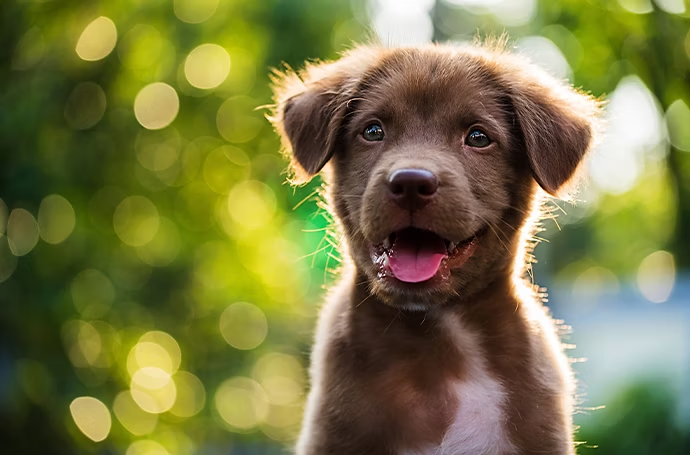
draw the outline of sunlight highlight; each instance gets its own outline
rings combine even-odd
[[[216,87],[226,80],[230,70],[231,62],[228,52],[222,47],[216,44],[209,44],[201,45],[192,50],[185,60],[184,70],[186,78],[192,86],[202,89],[211,89]]]
[[[428,0],[414,0],[403,2],[392,0],[376,0],[371,2],[372,22],[376,33],[383,44],[388,46],[401,45],[416,45],[430,42],[433,36],[433,23],[429,13],[435,2]]]
[[[80,320],[71,320],[62,325],[61,332],[61,336],[65,350],[70,361],[75,367],[82,368],[87,368],[93,365],[98,361],[103,349],[102,339],[97,329],[90,323]]]
[[[228,426],[231,431],[244,432],[249,431],[264,421],[269,411],[269,404],[265,392],[259,384],[251,379],[243,377],[234,377],[223,382],[219,387],[214,398],[215,405],[219,415]]]
[[[90,439],[96,442],[104,441],[110,432],[112,422],[110,413],[107,407],[98,399],[91,397],[79,397],[72,401],[69,408],[73,419],[76,425],[82,433]]]
[[[100,334],[94,326],[84,321],[79,321],[79,330],[77,336],[77,345],[80,353],[83,357],[88,365],[94,365],[100,356],[102,351],[103,345]]]
[[[162,130],[140,130],[137,135],[135,142],[135,149],[138,162],[145,168],[151,171],[160,172],[169,169],[177,163],[181,153],[182,143],[182,139],[177,131],[173,127]]]
[[[547,38],[540,36],[528,36],[518,40],[516,44],[516,49],[518,53],[526,57],[535,64],[541,67],[556,78],[561,79],[572,79],[572,71],[564,55],[557,45]]]
[[[10,214],[7,223],[7,238],[11,252],[16,256],[23,256],[29,253],[36,245],[39,239],[39,227],[38,223],[31,213],[23,209],[14,209]]]
[[[216,11],[218,6],[219,0],[174,0],[174,11],[176,16],[183,22],[194,24],[202,23],[212,17]]]
[[[0,283],[2,283],[10,278],[16,269],[18,261],[16,256],[12,252],[9,245],[7,237],[1,234],[0,235]]]
[[[661,303],[667,301],[670,296],[674,286],[676,274],[674,256],[667,251],[659,250],[647,256],[640,264],[638,268],[637,279],[638,288],[645,298],[654,303]]]
[[[152,240],[158,231],[160,220],[156,206],[148,199],[142,196],[130,196],[122,201],[115,210],[113,217],[113,225],[116,233],[122,242],[130,246],[138,247],[146,244]]]
[[[159,227],[156,233],[150,242],[137,248],[137,253],[142,260],[147,264],[154,267],[165,267],[172,263],[178,255],[181,245],[181,237],[176,224],[167,218],[160,217]]]
[[[671,104],[667,110],[665,116],[667,126],[669,134],[669,139],[672,145],[680,150],[690,152],[690,109],[681,98]]]
[[[444,0],[448,3],[465,9],[474,14],[480,15],[485,14],[492,14],[498,21],[507,26],[521,26],[527,24],[534,19],[537,13],[537,0]]]
[[[169,453],[162,445],[155,441],[151,440],[140,440],[132,443],[128,448],[125,455],[170,455]]]
[[[236,223],[249,230],[257,229],[268,224],[273,217],[276,210],[276,199],[272,189],[263,183],[258,181],[251,180],[249,181],[241,182],[233,188],[228,197],[228,209],[232,218]]]
[[[166,349],[157,343],[140,341],[131,349],[127,359],[127,369],[132,377],[140,369],[146,367],[155,367],[160,369],[169,374],[173,373],[172,360],[170,355]]]
[[[111,53],[115,46],[117,41],[117,30],[113,21],[107,17],[102,16],[89,23],[80,36],[76,45],[75,51],[80,58],[87,61],[95,61],[103,59]]]
[[[39,207],[38,220],[39,229],[41,238],[46,242],[52,244],[57,244],[61,243],[68,238],[74,229],[76,221],[74,209],[67,199],[57,194],[52,194],[43,199]]]
[[[274,405],[289,405],[299,403],[304,395],[304,387],[306,375],[302,366],[298,360],[290,355],[279,353],[272,353],[264,356],[257,362],[253,369],[252,375],[266,391],[269,402]]]
[[[173,377],[178,392],[176,400],[173,406],[169,411],[173,415],[183,418],[189,418],[199,413],[204,408],[206,401],[206,392],[203,384],[197,376],[189,372],[183,371],[178,371]]]
[[[656,5],[662,10],[668,13],[673,14],[682,14],[686,12],[686,8],[684,0],[655,0]]]
[[[131,396],[140,408],[145,411],[154,414],[159,414],[167,411],[171,409],[175,402],[177,391],[176,386],[169,373],[157,367],[144,367],[136,372],[133,376],[130,385]]]
[[[269,413],[264,422],[260,426],[263,433],[272,439],[283,443],[292,442],[296,440],[300,430],[300,425],[302,420],[303,408],[302,404],[283,406],[271,405]]]
[[[134,376],[138,370],[147,367],[154,367],[162,370],[170,375],[176,372],[180,365],[181,361],[181,350],[176,340],[167,333],[159,331],[151,331],[141,336],[135,346],[131,349],[127,359],[127,369],[131,377]]]
[[[665,130],[657,99],[637,76],[626,76],[619,83],[611,96],[606,112],[607,127],[601,141],[592,152],[587,166],[593,183],[598,189],[611,194],[622,194],[632,189],[642,174],[648,160],[660,159],[666,151],[660,145],[665,141]]]
[[[651,0],[617,0],[621,7],[630,12],[636,14],[646,14],[652,12],[653,8]]]
[[[136,96],[134,103],[134,113],[139,123],[145,128],[152,130],[156,130],[164,128],[171,124],[176,117],[179,111],[179,98],[174,88],[167,84],[160,82],[156,82],[148,85],[141,89]]]
[[[211,190],[219,194],[228,194],[232,187],[236,184],[247,179],[250,175],[251,163],[247,155],[240,149],[233,146],[227,145],[211,151],[206,158],[203,168],[203,174],[204,180]]]
[[[255,115],[251,114],[260,103],[247,97],[237,97],[226,100],[218,110],[216,117],[216,127],[223,138],[232,143],[245,143],[255,138],[264,126],[264,122]]]
[[[249,303],[239,302],[231,305],[223,312],[220,318],[219,328],[222,335],[226,342],[237,349],[244,350],[250,350],[255,348],[261,344],[266,338],[268,331],[268,326],[266,317],[262,310],[256,306]]]
[[[113,405],[113,412],[122,425],[131,433],[136,436],[141,436],[152,433],[157,426],[158,418],[157,414],[153,414],[146,412],[140,408],[132,398],[130,391],[123,391],[116,396]]]

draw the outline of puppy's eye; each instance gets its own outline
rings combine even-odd
[[[465,143],[469,146],[477,148],[484,148],[491,144],[491,141],[487,135],[482,131],[476,128],[471,130],[467,136],[466,135]]]
[[[377,123],[373,123],[367,126],[366,126],[362,133],[363,138],[368,141],[382,141],[384,137],[384,133],[382,127]]]

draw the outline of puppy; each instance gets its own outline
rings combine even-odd
[[[593,142],[600,106],[596,100],[559,82],[536,67],[494,46],[435,46],[391,49],[358,46],[333,63],[310,64],[300,73],[279,74],[275,88],[276,106],[272,121],[290,155],[296,182],[305,182],[327,165],[328,200],[344,236],[346,266],[320,315],[311,365],[312,386],[296,451],[300,455],[388,455],[574,454],[572,429],[573,385],[569,363],[536,288],[524,280],[527,246],[542,194],[560,195]]]

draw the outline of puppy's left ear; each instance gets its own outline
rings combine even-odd
[[[601,103],[594,98],[560,82],[533,65],[521,62],[517,64],[511,64],[512,70],[507,82],[518,123],[523,134],[527,157],[535,179],[544,190],[554,196],[563,196],[563,190],[576,173],[577,168],[593,144],[595,136],[599,130]]]

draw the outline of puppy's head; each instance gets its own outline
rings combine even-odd
[[[522,230],[539,186],[549,194],[558,195],[574,175],[593,138],[599,106],[595,100],[556,81],[537,68],[512,55],[483,48],[429,47],[423,48],[389,49],[357,48],[336,62],[310,66],[299,75],[286,74],[276,90],[277,109],[272,120],[292,158],[293,169],[298,182],[311,178],[328,163],[332,168],[329,197],[347,238],[350,254],[360,272],[367,276],[372,291],[389,304],[421,309],[445,302],[450,296],[464,297],[492,282],[498,275],[510,273]]]

